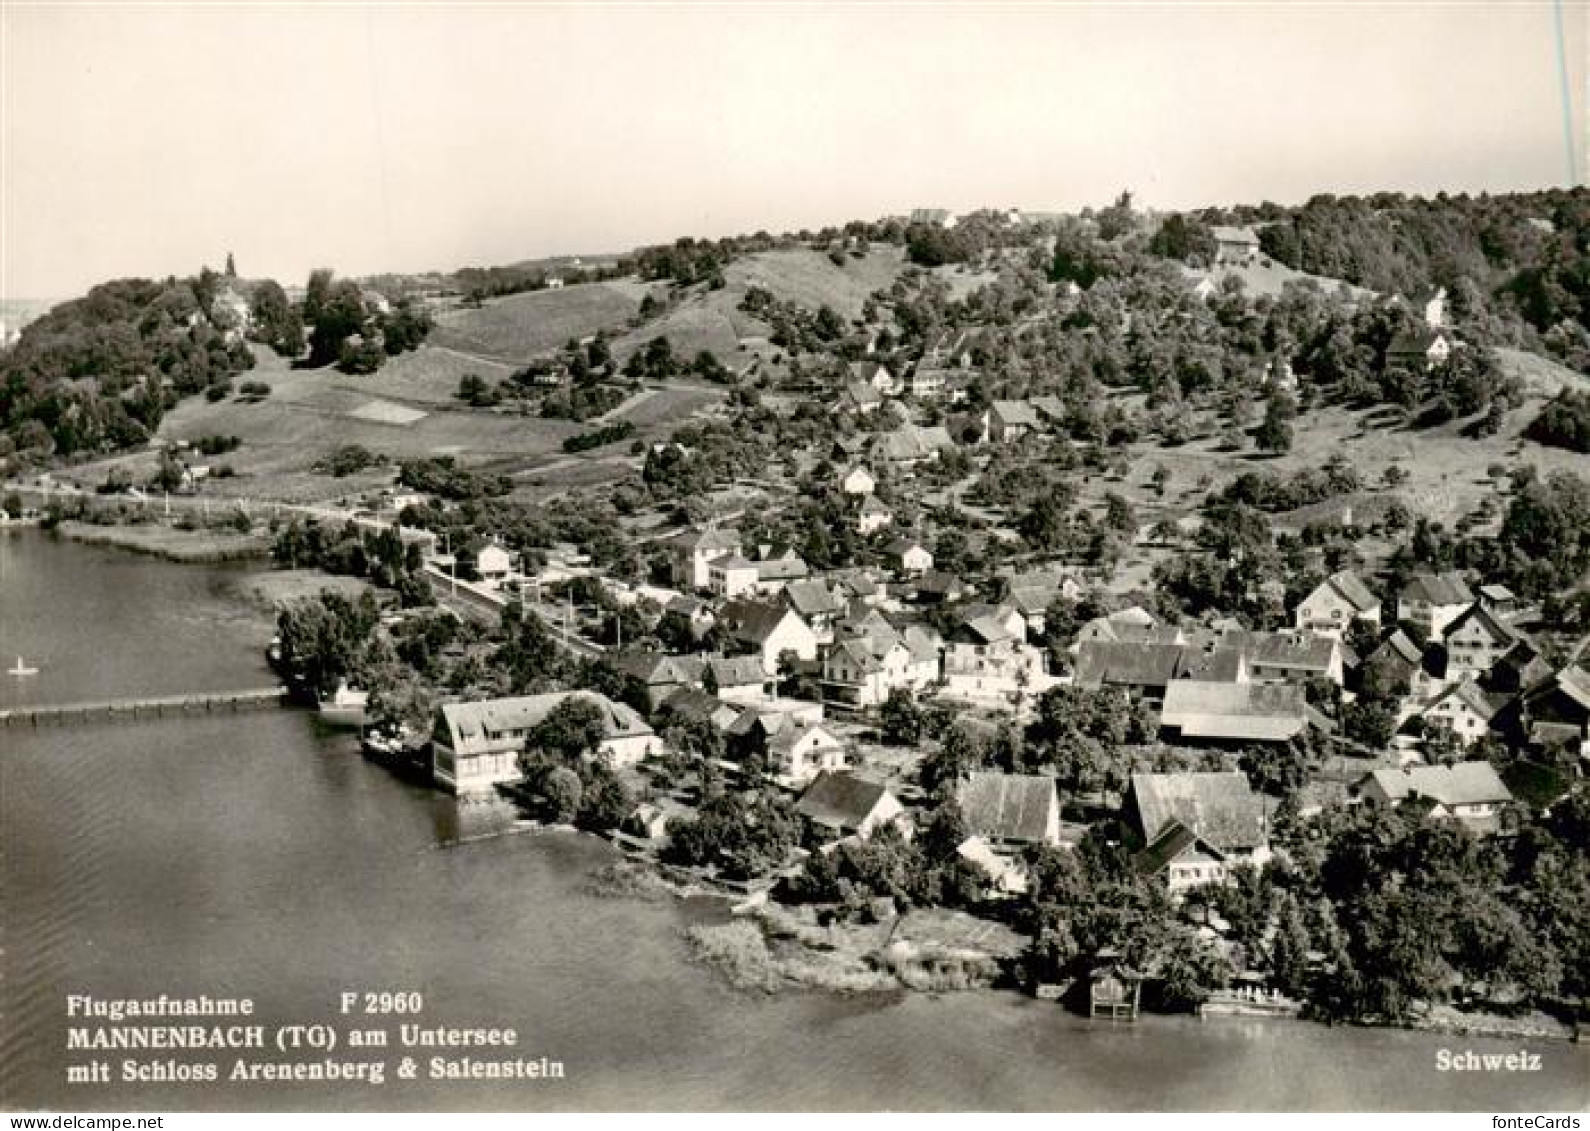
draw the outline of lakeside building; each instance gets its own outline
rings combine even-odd
[[[518,757],[531,731],[567,699],[575,698],[592,703],[601,711],[606,733],[598,749],[619,765],[631,765],[661,752],[663,742],[635,709],[594,692],[579,690],[469,702],[446,703],[438,708],[432,738],[432,774],[438,784],[459,795],[489,792],[495,785],[519,779]]]

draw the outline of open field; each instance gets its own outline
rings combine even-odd
[[[804,250],[773,251],[750,255],[732,264],[724,271],[728,291],[735,292],[737,302],[752,286],[764,288],[781,301],[792,302],[812,310],[826,304],[846,319],[859,318],[864,300],[874,292],[890,286],[905,267],[903,248],[875,244],[862,258],[847,257],[844,268],[834,265],[823,252]]]
[[[343,378],[386,397],[426,405],[432,404],[458,406],[456,395],[460,380],[467,374],[474,373],[490,383],[500,382],[516,371],[512,365],[469,355],[428,343],[416,350],[391,359],[374,376],[363,378]],[[334,381],[344,375],[330,374]]]
[[[616,282],[585,284],[518,294],[489,300],[479,309],[460,308],[439,313],[429,342],[433,345],[510,364],[521,364],[532,357],[559,348],[572,338],[577,339],[605,330],[612,334],[622,330],[638,309],[648,286],[636,283]]]

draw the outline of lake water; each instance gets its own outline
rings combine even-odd
[[[680,931],[694,917],[719,914],[716,905],[601,898],[586,891],[589,871],[612,858],[605,844],[551,833],[447,844],[496,825],[503,816],[403,784],[361,759],[351,738],[322,732],[306,712],[271,710],[146,722],[0,730],[0,1100],[5,1109],[809,1109],[1181,1110],[1186,1109],[1583,1109],[1590,1095],[1590,1049],[1542,1041],[1539,1073],[1440,1073],[1438,1050],[1513,1051],[1515,1043],[1285,1023],[1147,1018],[1134,1025],[1097,1024],[1011,993],[851,1000],[823,995],[743,996],[688,960]],[[20,654],[42,669],[32,680],[1,677],[0,706],[267,685],[268,620],[236,600],[240,569],[184,566],[16,531],[0,537],[0,667]],[[520,1032],[518,1055],[562,1061],[562,1080],[387,1082],[383,1084],[67,1084],[64,1068],[87,1054],[66,1052],[65,997],[252,996],[266,1024],[335,1021],[339,993],[369,989],[419,990],[428,1024],[511,1026]],[[212,1060],[228,1070],[231,1054],[141,1052],[146,1059]]]

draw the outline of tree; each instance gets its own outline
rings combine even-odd
[[[580,811],[583,794],[583,786],[579,775],[572,769],[566,766],[557,766],[548,771],[540,783],[541,796],[546,805],[550,821],[559,824],[572,824]]]
[[[1281,453],[1290,451],[1293,441],[1292,421],[1296,415],[1296,405],[1289,396],[1283,393],[1272,397],[1268,400],[1265,417],[1253,434],[1256,444],[1260,450]]]
[[[226,257],[224,273],[226,277],[236,279],[238,274],[233,253],[228,251]]]
[[[601,707],[590,697],[571,694],[550,711],[526,736],[526,749],[541,752],[557,761],[571,765],[594,756],[607,735],[605,715]]]
[[[577,823],[583,828],[598,832],[606,832],[619,826],[633,809],[633,799],[626,784],[605,761],[595,760],[586,765],[582,777],[583,789],[579,805]]]
[[[908,688],[892,688],[880,711],[881,729],[885,743],[900,746],[914,746],[920,741],[924,726],[924,715],[913,694]]]
[[[24,510],[24,505],[21,497],[15,490],[5,494],[2,506],[8,517],[14,521],[21,518]]]

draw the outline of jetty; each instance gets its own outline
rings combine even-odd
[[[283,705],[289,701],[289,691],[284,686],[264,688],[43,705],[0,710],[0,727],[35,726],[106,721],[132,721],[255,709]]]

